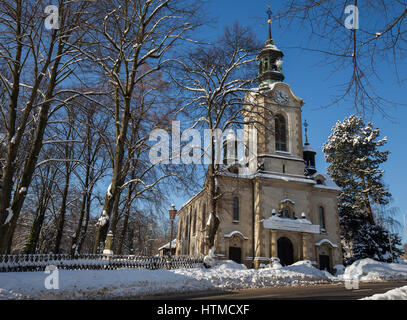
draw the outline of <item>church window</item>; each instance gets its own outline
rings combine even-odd
[[[277,115],[275,118],[275,146],[277,151],[287,151],[287,144],[286,127],[286,123],[285,118],[281,115]]]
[[[193,220],[192,233],[195,234],[196,232],[196,219],[197,221],[196,217],[197,219],[196,215],[196,211],[195,210],[193,216]]]
[[[183,228],[182,230],[183,225],[182,227],[183,222],[182,224],[183,220],[181,218],[180,220],[178,234],[178,239],[181,240],[182,236]]]
[[[325,227],[325,216],[324,209],[321,205],[319,208],[319,213],[320,227],[324,229],[325,229],[326,225]]]
[[[283,216],[286,218],[290,218],[290,211],[288,207],[286,207],[285,209],[284,207]]]
[[[185,238],[187,239],[189,235],[188,232],[189,234],[188,230],[189,232],[189,216],[188,216],[184,219],[186,220],[185,225]]]
[[[206,218],[206,205],[204,202],[202,212],[202,217],[201,228],[203,229],[205,228]]]
[[[233,200],[233,221],[239,221],[239,199],[238,197],[234,197]]]

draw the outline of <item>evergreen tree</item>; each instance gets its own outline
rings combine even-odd
[[[397,234],[391,233],[382,226],[380,225],[371,225],[366,223],[361,226],[355,234],[354,244],[352,250],[353,255],[349,257],[345,257],[345,263],[350,264],[357,260],[367,258],[372,258],[379,261],[388,262],[396,262],[398,258],[403,254],[403,250],[400,249],[401,239]]]
[[[381,226],[375,223],[372,209],[373,205],[387,205],[392,197],[383,183],[383,170],[379,166],[387,160],[389,151],[382,151],[378,149],[386,144],[387,138],[379,139],[379,129],[374,129],[371,122],[365,124],[361,118],[353,115],[342,122],[338,121],[334,127],[328,141],[323,147],[326,161],[330,163],[327,169],[328,173],[337,185],[343,189],[338,198],[342,242],[344,251],[345,263],[351,263],[355,260],[369,257],[382,261],[388,262],[398,257],[401,252],[397,247],[400,243],[400,239],[396,234],[391,234]]]

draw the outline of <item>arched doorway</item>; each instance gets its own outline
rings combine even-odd
[[[280,260],[281,265],[285,266],[293,264],[294,262],[293,246],[291,241],[286,237],[282,237],[278,239],[277,244],[278,253],[278,257]]]

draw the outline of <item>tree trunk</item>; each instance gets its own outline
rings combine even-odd
[[[209,164],[208,173],[209,179],[208,183],[209,203],[210,220],[209,227],[207,224],[206,246],[207,244],[206,253],[212,253],[215,245],[215,240],[218,229],[220,222],[218,217],[217,208],[217,199],[218,193],[217,191],[215,171],[213,161],[212,164]]]
[[[89,188],[89,183],[90,167],[90,163],[88,163],[87,167],[86,165],[85,181],[82,200],[79,218],[75,233],[72,239],[70,250],[70,254],[73,255],[77,252],[78,252],[78,239],[80,238],[83,227],[83,221],[85,214],[86,203],[87,203],[89,195],[88,196]]]
[[[103,225],[99,225],[97,226],[93,252],[94,254],[98,253],[100,245],[105,241],[109,227],[113,207],[117,194],[122,183],[123,175],[122,171],[124,158],[124,153],[125,143],[130,115],[130,107],[131,99],[128,95],[125,99],[125,104],[123,112],[123,120],[122,118],[120,129],[117,129],[116,136],[116,143],[113,173],[112,182],[110,186],[110,194],[106,192],[102,214],[108,217],[108,222]],[[119,119],[118,113],[119,111],[119,103],[117,100],[116,105],[116,115],[115,120]]]
[[[55,241],[54,252],[56,254],[60,253],[60,247],[63,233],[64,229],[65,220],[67,204],[67,198],[68,194],[70,177],[71,171],[69,167],[69,164],[67,164],[65,183],[63,191],[62,200],[60,211],[59,216],[58,214],[57,228],[57,232]]]
[[[45,216],[48,204],[51,197],[50,191],[52,187],[53,183],[53,179],[54,179],[57,171],[55,170],[52,176],[49,183],[43,181],[42,188],[39,201],[38,206],[35,217],[32,224],[29,237],[27,240],[24,251],[25,254],[35,254],[39,239],[41,230]],[[47,168],[47,173],[46,177],[48,178],[49,176],[50,167]]]
[[[31,148],[24,165],[20,182],[14,193],[12,200],[11,209],[13,213],[10,223],[0,225],[0,253],[8,253],[11,251],[12,237],[26,196],[26,192],[18,192],[22,187],[28,189],[31,182],[42,146],[43,138],[48,121],[48,114],[53,96],[54,89],[56,85],[59,64],[62,57],[62,52],[63,46],[62,39],[59,45],[51,72],[51,75],[43,103],[39,115],[38,123],[34,140],[33,140]],[[4,215],[7,207],[11,200],[12,186],[8,185],[6,190],[2,189],[2,194],[0,206],[0,217]],[[9,172],[3,172],[3,180],[4,178],[4,173],[9,176]],[[4,186],[7,181],[3,181],[3,186]]]
[[[125,213],[124,218],[122,231],[119,238],[118,250],[118,254],[122,254],[122,249],[126,234],[128,226],[129,214],[130,216],[131,202],[132,191],[133,189],[132,184],[130,184],[128,190],[128,192],[125,207]],[[134,179],[134,170],[133,170],[131,179]]]
[[[86,210],[85,219],[82,223],[81,233],[79,237],[77,248],[77,252],[80,253],[81,251],[82,246],[85,239],[89,221],[90,216],[91,202],[91,197],[93,189],[94,188],[91,188],[88,195],[86,203]]]
[[[364,194],[366,210],[367,214],[368,214],[369,222],[371,225],[375,225],[375,222],[373,212],[370,203],[369,195],[366,193],[362,193]],[[366,189],[366,183],[364,177],[361,177],[362,186],[365,191]]]

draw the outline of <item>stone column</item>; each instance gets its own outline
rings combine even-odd
[[[265,230],[263,224],[264,219],[263,214],[262,200],[261,181],[262,180],[256,179],[254,183],[255,183],[254,188],[254,210],[255,216],[254,223],[255,221],[254,230],[254,251],[255,255],[254,262],[254,267],[259,268],[261,263],[264,263],[264,259],[266,255],[265,250]]]
[[[309,236],[305,233],[303,233],[302,236],[302,242],[303,260],[309,260],[310,256],[309,255]]]
[[[268,258],[270,258],[271,251],[270,242],[271,242],[270,237],[270,231],[266,229],[265,228],[265,233],[264,231],[265,237],[265,242],[264,240],[265,246],[265,256]]]
[[[109,231],[106,237],[104,250],[103,251],[103,255],[108,256],[112,256],[113,254],[113,235],[112,231]]]
[[[271,257],[278,257],[277,242],[277,231],[275,230],[270,230],[271,236],[271,244],[270,242],[271,248]]]

